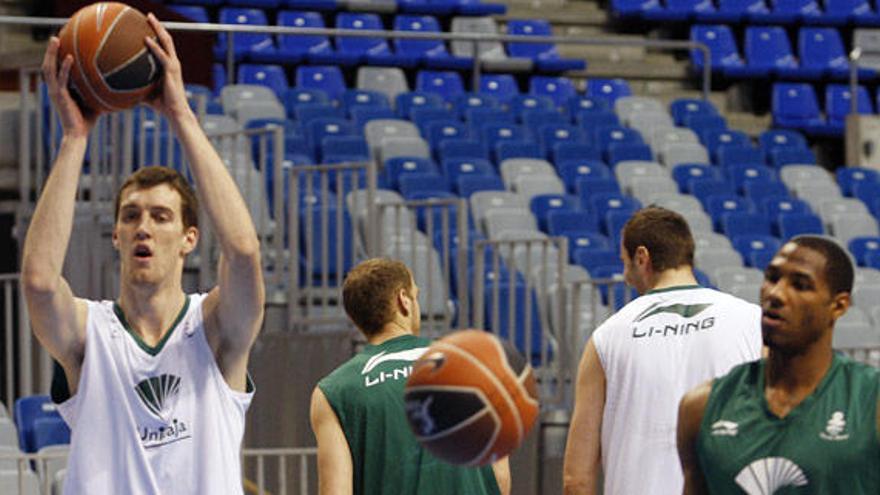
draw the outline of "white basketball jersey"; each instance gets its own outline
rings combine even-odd
[[[124,493],[130,495],[212,494],[243,494],[240,454],[246,415],[253,394],[231,390],[222,375],[206,339],[202,311],[203,295],[190,295],[174,326],[155,348],[149,348],[129,331],[121,312],[111,301],[89,302],[85,354],[76,394],[58,407],[72,431],[71,450],[63,491],[66,495]]]
[[[685,286],[649,292],[628,304],[599,327],[592,336],[606,377],[606,396],[601,435],[601,446],[605,495],[651,494],[680,495],[683,489],[683,478],[676,447],[676,430],[678,405],[684,394],[699,384],[728,372],[734,365],[759,358],[762,344],[760,325],[761,310],[758,306],[715,290],[693,286]]]

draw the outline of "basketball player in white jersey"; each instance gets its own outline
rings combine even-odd
[[[170,35],[151,14],[148,19],[158,35],[158,43],[147,38],[147,44],[164,68],[161,94],[150,104],[167,118],[189,161],[201,202],[219,241],[221,252],[216,287],[206,294],[185,295],[181,283],[184,259],[196,246],[198,237],[196,197],[180,175],[166,167],[146,167],[127,180],[118,193],[112,242],[120,257],[120,292],[117,301],[89,301],[76,297],[61,273],[74,219],[75,195],[90,132],[96,117],[80,110],[67,89],[72,57],[57,62],[59,41],[53,37],[45,54],[43,73],[53,105],[60,115],[63,136],[56,160],[38,202],[25,241],[22,266],[22,282],[35,335],[64,369],[72,396],[58,407],[73,431],[64,494],[243,494],[239,457],[246,411],[253,395],[246,372],[249,352],[262,324],[264,296],[258,237],[243,199],[217,153],[204,134],[185,97],[180,64]]]
[[[667,495],[683,493],[683,477],[676,451],[676,424],[679,399],[690,389],[708,379],[724,374],[737,364],[759,358],[761,353],[760,310],[758,306],[712,289],[700,287],[692,273],[694,244],[687,222],[678,214],[659,207],[648,207],[635,213],[623,229],[621,251],[625,281],[641,295],[607,320],[592,334],[579,365],[574,407],[565,455],[564,480],[565,495],[597,493],[599,476],[604,475],[604,495],[656,494]]]

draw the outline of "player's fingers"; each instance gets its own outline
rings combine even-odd
[[[61,68],[59,72],[58,82],[59,90],[63,92],[67,90],[69,78],[71,68],[73,64],[73,59],[72,55],[67,55],[63,61]]]
[[[148,16],[148,20],[157,34],[160,43],[164,51],[168,53],[169,56],[176,57],[176,52],[172,37],[165,27],[161,24],[154,14],[150,13]]]
[[[150,50],[163,66],[167,66],[169,59],[169,57],[156,40],[149,36],[145,37],[145,43]]]
[[[58,69],[57,64],[57,55],[60,43],[58,38],[53,36],[50,39],[46,50],[41,68],[44,79],[47,83],[54,83],[56,79]]]

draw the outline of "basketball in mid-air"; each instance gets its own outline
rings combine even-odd
[[[60,32],[59,65],[69,53],[74,58],[70,74],[70,84],[79,102],[92,111],[109,112],[129,108],[141,102],[156,89],[161,73],[161,65],[143,41],[148,35],[156,39],[156,34],[141,12],[124,4],[115,2],[100,2],[84,7],[74,14]]]
[[[479,330],[466,330],[453,333],[433,343],[423,356],[415,362],[405,388],[405,400],[407,419],[418,441],[436,457],[453,464],[475,466],[493,462],[508,455],[522,443],[534,424],[539,412],[536,383],[531,366],[509,343],[503,342],[490,333]]]

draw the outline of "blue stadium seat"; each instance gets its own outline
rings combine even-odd
[[[751,146],[751,138],[744,132],[739,130],[723,129],[710,129],[705,132],[700,134],[701,142],[706,148],[713,161],[717,161],[717,153],[720,147],[725,146]]]
[[[773,182],[777,182],[778,178],[776,173],[773,169],[761,164],[744,164],[742,165],[736,165],[728,167],[725,170],[730,180],[733,181],[736,190],[741,193],[744,191],[746,184],[753,182],[760,182],[764,183]]]
[[[526,109],[521,109],[516,118],[527,128],[533,131],[538,130],[544,125],[563,124],[567,124],[571,122],[561,113],[554,109],[537,109],[530,108]],[[548,101],[552,108],[552,100],[541,98],[545,101]],[[538,100],[534,96],[529,99]]]
[[[595,212],[600,221],[600,225],[605,233],[614,236],[618,234],[617,232],[609,232],[607,222],[606,224],[608,211],[614,210],[627,211],[631,213],[636,211],[641,207],[641,203],[634,198],[622,194],[614,193],[599,193],[587,198],[580,198],[589,202],[583,204],[584,208],[588,208]]]
[[[274,53],[276,49],[273,40],[269,34],[263,33],[234,33],[233,53],[236,61],[248,59],[258,60],[259,54]],[[268,24],[264,11],[257,9],[227,8],[220,8],[218,21],[223,24],[264,26]],[[227,33],[219,33],[214,49],[215,60],[225,60],[227,49]]]
[[[583,111],[590,112],[605,112],[614,110],[606,99],[576,94],[569,99],[564,109],[570,116],[574,116]]]
[[[723,167],[733,167],[743,165],[765,165],[765,156],[762,149],[754,147],[750,144],[745,146],[722,146],[718,148],[716,156],[716,162]]]
[[[530,95],[546,96],[551,98],[557,107],[562,107],[576,94],[576,90],[571,79],[563,77],[539,76],[532,76],[529,82],[529,91]]]
[[[450,102],[460,95],[464,94],[464,87],[461,76],[458,72],[450,71],[435,71],[423,70],[418,72],[416,79],[416,90],[419,91],[433,93],[440,95],[445,101]]]
[[[772,0],[772,13],[780,24],[811,23],[819,23],[824,22],[822,10],[817,0]]]
[[[54,404],[48,395],[35,395],[20,398],[15,401],[13,408],[13,418],[17,427],[18,435],[19,448],[22,452],[29,453],[33,453],[38,450],[35,435],[36,434],[35,423],[41,419],[53,418],[63,421]]]
[[[457,159],[450,159],[442,162],[442,170],[443,174],[451,185],[457,186],[458,178],[464,176],[480,175],[492,177],[497,177],[497,172],[489,161],[484,159],[475,160]]]
[[[551,160],[558,165],[566,162],[590,160],[601,161],[602,157],[601,151],[592,145],[580,142],[557,141],[553,146],[551,153]]]
[[[556,108],[554,100],[548,96],[525,94],[515,96],[509,100],[508,105],[510,111],[517,120],[524,121],[526,113],[535,113],[540,112],[549,115],[550,112],[554,112],[560,117],[551,123],[559,123],[560,119],[564,123],[570,122],[561,115]],[[538,129],[533,125],[529,125],[533,129]]]
[[[791,198],[789,192],[784,183],[780,181],[757,181],[746,181],[743,185],[743,195],[755,201],[759,201],[766,198],[782,199]]]
[[[824,12],[822,19],[824,23],[835,25],[844,25],[848,23],[868,26],[866,25],[876,26],[880,21],[877,15],[873,10],[868,0],[826,0],[824,3]]]
[[[619,252],[615,249],[611,247],[605,249],[595,249],[591,248],[578,250],[578,249],[573,250],[573,255],[575,263],[587,269],[592,275],[594,269],[603,266],[617,266],[621,264]]]
[[[450,192],[448,183],[439,175],[430,173],[411,173],[402,175],[398,179],[398,186],[399,190],[405,199],[409,200],[416,199],[423,199],[427,197],[438,197]],[[415,197],[419,194],[419,198]]]
[[[792,147],[790,148],[776,148],[771,151],[768,162],[776,169],[780,169],[786,165],[793,164],[816,164],[817,162],[815,155],[809,148],[798,148]]]
[[[34,420],[33,427],[34,448],[37,452],[44,447],[54,445],[66,445],[70,443],[71,431],[65,421],[59,417],[41,417]]]
[[[284,98],[289,88],[288,82],[283,68],[279,65],[241,64],[238,68],[237,80],[239,84],[253,84],[266,86],[273,90],[280,100]]]
[[[294,88],[289,88],[282,98],[285,108],[286,114],[292,118],[295,114],[296,107],[303,105],[313,105],[317,104],[330,105],[330,99],[325,91],[318,89]]]
[[[453,139],[467,139],[469,135],[468,127],[459,121],[455,120],[438,120],[427,123],[425,136],[432,149],[438,149],[440,145],[444,140]]]
[[[826,86],[825,100],[826,104],[825,107],[827,119],[827,124],[841,134],[844,130],[846,116],[851,112],[851,93],[849,84],[830,84]],[[859,85],[857,89],[857,109],[859,114],[873,114],[874,110],[872,102],[867,90],[864,86]]]
[[[298,66],[296,70],[296,88],[301,89],[316,89],[325,92],[329,98],[339,101],[346,90],[344,79],[340,68],[336,66]]]
[[[676,181],[680,193],[687,193],[690,191],[689,184],[692,179],[699,178],[719,179],[718,170],[711,166],[704,164],[679,164],[672,169],[672,178]]]
[[[478,124],[480,132],[475,134],[481,137],[483,142],[487,145],[490,151],[494,151],[497,144],[504,141],[520,144],[529,142],[531,138],[528,132],[519,125],[506,123],[497,123],[489,122],[482,125]],[[496,156],[496,162],[501,162],[499,161]]]
[[[414,92],[406,92],[398,94],[395,100],[395,108],[398,116],[408,119],[412,119],[412,111],[416,108],[445,108],[443,98],[435,92],[416,91]]]
[[[187,18],[193,22],[203,23],[207,23],[211,22],[204,6],[188,5],[169,5],[168,7],[175,12]]]
[[[351,119],[357,131],[362,132],[368,121],[381,119],[395,119],[396,115],[391,108],[369,107],[356,107],[351,109],[350,114]]]
[[[325,163],[358,162],[365,162],[371,159],[368,145],[365,139],[361,136],[353,136],[329,136],[322,139],[321,144],[321,160]]]
[[[515,125],[516,121],[513,114],[505,109],[501,108],[473,107],[465,111],[464,119],[470,128],[475,137],[479,135],[479,130],[481,126],[489,123]]]
[[[762,235],[741,235],[731,240],[733,245],[743,258],[748,266],[763,270],[781,246],[780,240],[772,236]]]
[[[548,229],[548,216],[550,212],[557,211],[578,211],[580,207],[578,199],[570,195],[552,194],[543,194],[532,197],[530,201],[530,208],[536,219],[541,230],[546,232]]]
[[[716,228],[720,228],[722,216],[733,212],[750,213],[754,212],[754,206],[751,200],[734,194],[727,193],[707,196],[705,200],[705,209],[712,219],[716,226]]]
[[[294,112],[294,117],[296,121],[305,127],[313,120],[321,118],[327,118],[331,117],[341,119],[345,119],[345,114],[342,108],[329,104],[306,104],[295,107]]]
[[[385,94],[375,91],[356,89],[349,89],[344,92],[342,98],[342,105],[347,115],[351,115],[351,110],[358,107],[367,107],[390,108],[390,102]]]
[[[786,129],[769,129],[761,133],[759,137],[759,143],[772,162],[772,151],[779,148],[798,148],[805,149],[808,147],[806,139],[800,132]]]
[[[654,157],[651,149],[649,145],[641,143],[621,142],[612,142],[607,148],[604,155],[605,161],[611,165],[612,167],[618,163],[625,161],[653,161]]]
[[[226,0],[225,3],[231,6],[260,9],[273,9],[278,7],[283,2],[280,0]]]
[[[802,130],[808,133],[815,132],[823,128],[825,123],[820,113],[818,102],[814,89],[809,83],[774,83],[772,93],[772,112],[774,126]]]
[[[791,213],[779,215],[777,222],[779,238],[785,241],[795,236],[805,234],[815,234],[820,235],[824,234],[824,228],[821,219],[813,213]]]
[[[439,143],[436,153],[440,162],[448,159],[457,158],[470,160],[477,159],[489,159],[488,149],[480,141],[467,139],[446,139]]]
[[[837,29],[829,27],[802,27],[798,34],[798,51],[801,67],[801,75],[805,78],[819,79],[825,77],[846,77],[849,72],[849,62],[844,49],[843,43]]]
[[[586,85],[585,96],[606,100],[611,108],[619,97],[632,96],[631,88],[626,80],[618,78],[613,79],[601,78],[589,78]]]
[[[716,10],[713,3],[708,0],[666,0],[664,9],[654,10],[646,12],[646,18],[657,21],[688,22],[707,20],[713,18]]]
[[[687,184],[687,191],[698,199],[705,208],[709,197],[719,195],[726,194],[735,195],[736,193],[734,186],[730,181],[714,177],[696,177],[689,180]]]
[[[871,268],[878,270],[880,270],[880,253],[870,252],[865,257],[865,266]]]
[[[598,218],[594,213],[582,210],[566,209],[560,209],[548,212],[547,217],[547,232],[551,235],[565,235],[569,232],[577,232],[579,236],[586,232],[598,234],[600,233]],[[570,249],[571,254],[575,246],[571,244]]]
[[[853,185],[853,196],[861,200],[875,217],[880,218],[880,184],[872,182],[860,182]]]
[[[772,231],[770,221],[766,219],[764,215],[757,213],[732,212],[723,215],[720,221],[720,231],[732,239],[742,235],[771,235]]]
[[[397,57],[404,56],[430,68],[464,70],[470,68],[474,62],[471,58],[454,56],[449,53],[443,40],[437,39],[397,39],[393,41]],[[400,31],[438,33],[442,31],[436,18],[432,16],[397,15],[394,20],[394,29]]]
[[[525,284],[518,279],[513,281],[509,280],[496,281],[486,278],[483,295],[475,295],[475,297],[484,297],[484,327],[490,329],[497,329],[498,336],[503,339],[511,338],[518,350],[527,357],[530,353],[533,362],[538,362],[541,358],[541,346],[544,345],[540,313],[538,307],[537,300],[533,286],[527,296]],[[529,341],[526,340],[526,321],[530,325],[529,334]],[[526,317],[526,304],[529,304],[530,318]],[[510,300],[514,301],[514,307],[508,304]],[[504,303],[496,310],[495,305]],[[526,347],[530,340],[531,350]],[[492,319],[497,315],[497,321]]]
[[[767,27],[761,26],[750,26],[746,28],[744,47],[744,51],[747,64],[746,70],[748,75],[761,78],[774,76],[783,77],[798,77],[799,65],[793,54],[786,32],[782,27],[776,26]]]
[[[864,236],[862,237],[856,237],[850,240],[848,244],[849,249],[859,266],[867,266],[867,259],[869,254],[880,252],[880,237],[868,236]]]
[[[727,129],[727,123],[724,117],[720,115],[694,114],[688,114],[684,116],[684,126],[696,133],[700,132],[704,132],[711,129],[716,130]]]
[[[659,0],[612,0],[610,10],[615,17],[624,19],[635,18],[648,18],[651,13],[662,11],[663,7]]]
[[[836,172],[837,182],[840,187],[841,191],[845,196],[854,197],[855,187],[857,183],[868,182],[876,183],[880,184],[880,172],[873,169],[862,167],[839,167]]]
[[[473,108],[500,108],[500,104],[497,98],[491,95],[472,93],[465,93],[456,97],[453,101],[453,107],[456,114],[459,118],[463,119],[467,110]]]
[[[494,175],[484,175],[470,174],[468,175],[461,175],[457,178],[456,189],[459,195],[464,198],[469,198],[474,192],[488,190],[505,191],[503,180],[499,177]]]
[[[576,183],[579,178],[593,176],[610,177],[611,173],[607,165],[600,160],[573,159],[557,162],[557,172],[562,179],[568,191],[573,193],[576,189]]]
[[[519,57],[532,59],[540,71],[556,72],[570,70],[583,70],[587,67],[585,62],[577,59],[569,59],[560,57],[555,45],[551,43],[532,43],[510,42],[507,44],[508,54],[512,57]],[[507,21],[507,34],[511,35],[532,36],[552,36],[552,30],[549,22],[542,19],[513,19]]]
[[[620,126],[610,126],[596,129],[595,128],[592,143],[603,151],[603,153],[607,152],[610,146],[615,143],[621,143],[631,145],[635,145],[644,144],[640,134],[636,131],[632,129]]]
[[[226,70],[223,65],[215,62],[212,66],[212,72],[211,70],[213,86],[212,88],[214,97],[219,97],[221,92],[222,88],[226,86],[227,81],[227,77]]]
[[[608,237],[596,231],[588,230],[567,230],[553,235],[563,235],[568,239],[569,245],[569,258],[572,263],[577,263],[578,258],[585,258],[595,252],[603,253],[612,250],[611,242]]]
[[[324,64],[355,65],[371,62],[380,65],[394,65],[394,58],[386,39],[377,37],[361,37],[337,36],[334,41],[336,48],[336,53],[316,55],[312,57],[313,62]],[[341,12],[336,15],[335,27],[339,29],[362,30],[384,30],[381,20],[377,14],[367,13],[359,13]]]
[[[302,231],[300,238],[302,254],[301,265],[305,271],[304,275],[309,276],[312,284],[321,284],[324,271],[328,274],[328,286],[337,286],[337,280],[341,280],[343,275],[349,271],[352,266],[352,249],[343,249],[342,266],[337,265],[337,256],[333,255],[324,257],[319,254],[325,251],[336,254],[340,242],[344,247],[353,246],[351,219],[348,211],[342,210],[342,225],[338,226],[338,214],[335,204],[330,204],[324,207],[306,208],[299,210],[299,226]],[[326,225],[328,236],[321,235],[322,225]],[[308,264],[307,252],[312,252],[311,264]],[[335,233],[341,229],[342,237],[340,240]],[[324,246],[324,239],[328,241]],[[311,235],[308,234],[311,227]]]
[[[493,96],[501,103],[506,103],[514,97],[520,94],[518,86],[513,76],[509,74],[482,74],[480,80],[480,94]]]
[[[609,126],[618,126],[622,125],[616,113],[609,111],[590,111],[582,110],[575,114],[575,122],[591,134],[593,129]]]
[[[493,149],[495,162],[500,163],[507,159],[514,158],[530,158],[543,159],[544,157],[541,147],[537,143],[530,141],[520,141],[503,140],[497,142]]]
[[[278,35],[277,41],[278,45],[276,55],[280,63],[291,64],[297,64],[310,59],[312,55],[329,54],[334,52],[328,37],[323,35]],[[325,24],[321,15],[317,12],[283,11],[278,13],[277,24],[281,26],[301,28],[324,28]]]
[[[314,11],[335,11],[339,9],[340,5],[337,0],[285,0],[288,8],[297,10]]]
[[[670,112],[676,126],[685,126],[687,117],[699,115],[706,115],[713,116],[718,115],[718,111],[710,101],[698,99],[681,98],[673,101],[670,105]]]
[[[317,118],[312,120],[305,129],[307,142],[310,147],[317,155],[324,138],[331,136],[344,136],[353,134],[353,128],[349,121],[339,118],[328,117],[324,118]]]
[[[734,24],[745,21],[748,22],[765,23],[772,20],[769,9],[763,0],[718,0],[718,9],[713,18],[715,22],[730,24]]]
[[[580,199],[582,204],[588,204],[591,197],[598,194],[605,193],[615,193],[619,194],[622,192],[618,183],[613,177],[585,176],[577,179],[575,183],[575,192]]]
[[[707,44],[711,54],[711,65],[714,71],[721,73],[728,77],[741,77],[746,74],[745,63],[739,53],[735,39],[729,27],[725,25],[692,25],[690,32],[690,40]],[[704,64],[704,54],[702,50],[694,49],[690,53],[691,62],[695,71],[702,72]]]
[[[397,157],[386,160],[384,164],[383,173],[385,177],[386,184],[393,189],[400,189],[399,179],[409,174],[432,175],[436,179],[439,175],[439,171],[436,164],[431,159],[415,157]]]
[[[419,129],[422,136],[428,137],[428,128],[431,123],[439,121],[447,122],[451,121],[459,124],[461,123],[453,111],[443,107],[437,108],[416,107],[410,113],[410,119]]]
[[[771,222],[775,223],[781,215],[796,213],[813,213],[809,204],[802,200],[794,198],[759,198],[758,203],[759,208],[767,217]]]

